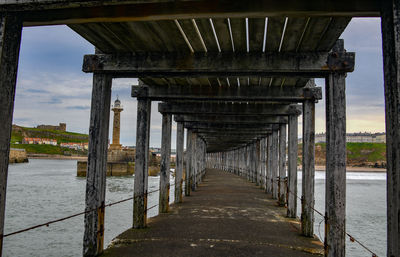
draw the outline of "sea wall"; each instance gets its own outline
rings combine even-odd
[[[134,163],[132,162],[107,162],[107,176],[125,176],[134,174]],[[78,161],[77,164],[77,176],[80,177],[84,177],[86,176],[87,166],[87,161]]]
[[[26,149],[19,149],[11,148],[10,150],[9,159],[9,163],[19,163],[28,162],[27,154],[25,150]]]

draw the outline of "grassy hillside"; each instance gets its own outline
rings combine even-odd
[[[369,166],[386,167],[386,144],[382,143],[347,143],[347,166]],[[317,143],[315,147],[315,159],[316,165],[325,165],[326,151],[326,143]],[[299,159],[301,163],[301,145],[299,145]]]
[[[11,147],[14,148],[25,149],[28,154],[39,154],[74,155],[87,155],[87,151],[81,150],[75,150],[62,147],[58,146],[46,145],[33,145],[21,144],[24,137],[35,138],[46,138],[53,139],[57,140],[57,144],[69,142],[83,143],[88,142],[88,135],[84,134],[54,130],[33,128],[17,126],[13,126],[11,140]]]

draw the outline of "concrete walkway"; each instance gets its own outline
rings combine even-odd
[[[285,218],[286,209],[278,206],[274,200],[262,190],[251,183],[238,176],[218,170],[209,169],[202,183],[192,195],[184,198],[184,203],[172,205],[171,212],[167,214],[163,214],[151,219],[147,229],[135,230],[131,229],[126,231],[114,239],[113,243],[105,252],[104,256],[231,256],[313,256],[323,253],[323,247],[319,239],[307,238],[300,235],[299,221],[292,219]]]

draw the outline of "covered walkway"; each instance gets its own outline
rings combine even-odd
[[[146,229],[130,229],[117,237],[112,244],[105,252],[104,256],[311,256],[324,253],[322,244],[318,239],[301,236],[300,223],[295,219],[286,218],[286,210],[282,207],[259,187],[239,176],[223,171],[215,169],[207,169],[203,182],[199,185],[196,191],[192,193],[190,197],[186,197],[183,203],[172,205],[169,213],[164,213],[150,220]]]

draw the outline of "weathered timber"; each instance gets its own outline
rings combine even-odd
[[[315,106],[315,102],[311,101],[305,101],[303,104],[303,147],[302,154],[303,154],[302,161],[302,202],[301,223],[302,233],[304,236],[313,237],[314,235],[313,230],[314,232],[314,195],[315,173]]]
[[[326,168],[325,210],[327,218],[327,224],[325,224],[325,256],[334,257],[345,257],[345,242],[346,236],[345,231],[346,203],[346,108],[345,83],[346,73],[331,73],[326,80]],[[345,51],[343,45],[343,40],[338,40],[332,51],[337,52],[341,52]]]
[[[272,184],[271,182],[272,188],[272,196],[274,199],[278,199],[278,162],[279,158],[278,143],[279,138],[278,134],[278,130],[274,130],[272,134],[271,153],[271,176]]]
[[[267,155],[266,172],[266,193],[271,194],[272,194],[272,134],[271,134],[267,136]]]
[[[286,87],[277,87],[235,86],[225,86],[213,85],[209,86],[191,85],[182,86],[176,85],[170,85],[166,86],[132,86],[132,97],[148,97],[153,100],[163,101],[172,100],[196,100],[219,101],[227,100],[230,101],[273,101],[296,102],[300,102],[306,99],[314,99],[318,100],[322,99],[322,90],[318,87],[308,88]]]
[[[289,115],[288,132],[288,185],[289,189],[288,196],[288,201],[287,216],[291,218],[297,218],[297,169],[298,147],[298,115]]]
[[[85,210],[97,210],[95,211],[87,212],[84,219],[85,227],[83,242],[83,256],[95,256],[103,252],[104,236],[104,212],[106,185],[107,157],[107,152],[109,129],[110,108],[112,79],[109,75],[101,74],[93,74],[93,84],[91,106],[91,114],[89,132],[89,143],[88,160],[86,178],[86,187]]]
[[[238,115],[245,115],[247,114],[252,115],[256,114],[261,115],[280,115],[301,114],[301,109],[299,105],[292,104],[292,105],[269,104],[267,103],[248,103],[250,104],[242,103],[230,103],[226,102],[222,103],[210,102],[170,102],[166,103],[159,103],[158,108],[159,112],[163,113],[182,114],[215,114]]]
[[[162,135],[161,152],[160,175],[159,208],[159,213],[164,213],[168,212],[169,208],[170,179],[170,168],[171,138],[172,114],[162,114]]]
[[[286,125],[284,124],[280,124],[279,135],[279,204],[284,207],[286,200],[286,189],[285,185],[286,171]]]
[[[256,156],[255,160],[256,172],[256,184],[257,186],[261,186],[261,153],[260,146],[261,148],[260,140],[259,138],[256,142],[255,147],[256,147],[255,152]]]
[[[184,126],[185,128],[198,129],[208,129],[213,130],[217,129],[222,130],[261,130],[263,129],[267,130],[271,130],[274,126],[275,127],[279,126],[276,124],[224,124],[200,122],[184,122]]]
[[[384,72],[385,104],[386,129],[387,183],[387,256],[400,256],[400,162],[400,112],[399,108],[400,104],[400,84],[399,80],[400,72],[400,41],[399,37],[400,31],[400,14],[399,16],[400,5],[398,1],[392,0],[384,1],[382,11],[382,40],[383,50]]]
[[[182,121],[177,123],[176,150],[176,161],[175,182],[175,203],[180,203],[182,202],[183,190],[182,188],[183,184],[183,168],[184,162],[183,164],[184,137],[184,129]]]
[[[197,186],[196,184],[197,168],[197,155],[196,153],[197,147],[196,143],[197,139],[197,135],[192,129],[191,138],[191,177],[191,181],[190,183],[192,192],[193,191],[195,191]]]
[[[191,149],[192,149],[191,145],[192,141],[191,142],[192,133],[190,129],[187,129],[186,140],[186,156],[185,154],[186,161],[185,188],[185,194],[186,196],[190,196],[191,188],[191,184],[190,186],[191,180],[191,153],[192,155]]]
[[[0,122],[0,257],[2,252],[4,226],[7,183],[9,158],[12,124],[17,74],[22,28],[22,21],[15,16],[5,14],[1,14],[0,17],[0,103],[0,120],[3,122]]]
[[[203,122],[221,124],[221,123],[226,124],[271,124],[288,123],[287,117],[281,116],[276,116],[246,115],[232,115],[228,116],[222,115],[212,115],[194,114],[190,115],[189,113],[185,115],[175,115],[173,119],[177,122]]]
[[[352,72],[354,69],[354,61],[355,53],[347,52],[340,55],[331,56],[330,53],[323,52],[295,53],[288,52],[282,53],[264,53],[260,52],[242,53],[196,53],[192,54],[174,53],[163,53],[153,52],[151,53],[142,53],[110,55],[105,54],[85,55],[84,57],[82,70],[85,72],[103,72],[113,74],[114,77],[173,77],[186,76],[191,77],[212,76],[216,77],[237,76],[257,76],[272,77],[276,76],[313,77],[323,77],[333,70],[340,72]]]
[[[133,228],[145,228],[147,225],[147,203],[148,181],[148,158],[150,130],[151,100],[143,98],[138,98],[137,111],[137,119],[136,142],[135,171],[134,190],[133,213]]]
[[[152,0],[140,1],[132,0],[114,1],[108,0],[104,1],[100,0],[92,1],[84,0],[55,0],[51,1],[45,0],[0,0],[0,11],[24,11],[25,26],[42,25],[69,24],[95,22],[112,22],[146,20],[171,19],[177,19],[231,17],[241,18],[252,17],[263,18],[267,16],[272,17],[278,17],[287,16],[294,17],[325,16],[329,17],[336,16],[378,17],[380,9],[381,2],[377,0],[367,0],[348,1],[342,0],[323,2],[316,0],[306,2],[298,1],[282,2],[278,1],[270,2],[266,2],[254,0],[232,4],[231,2],[226,0],[217,2],[210,0],[177,2],[172,0],[164,1]]]

